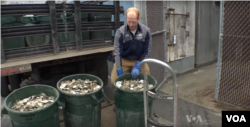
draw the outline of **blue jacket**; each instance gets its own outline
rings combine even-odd
[[[152,38],[150,29],[146,26],[142,24],[138,23],[137,32],[136,30],[135,36],[131,33],[129,28],[127,24],[124,25],[119,28],[116,32],[114,42],[114,53],[116,65],[117,70],[122,69],[122,63],[121,58],[124,58],[130,60],[136,60],[141,61],[146,58],[147,58],[149,54],[151,51],[152,42]]]

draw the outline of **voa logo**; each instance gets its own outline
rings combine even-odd
[[[227,121],[229,122],[233,121],[234,122],[246,122],[246,120],[244,116],[245,115],[239,115],[241,116],[237,115],[226,115]]]
[[[195,116],[191,115],[186,115],[187,121],[190,122],[202,122],[201,116],[199,115]]]

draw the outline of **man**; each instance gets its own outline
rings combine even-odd
[[[133,7],[127,10],[126,13],[127,24],[124,25],[117,29],[115,36],[114,43],[114,50],[115,62],[111,75],[111,82],[112,86],[116,84],[113,84],[115,79],[119,76],[126,73],[130,73],[131,72],[133,78],[136,79],[139,74],[140,70],[140,63],[143,59],[147,58],[149,54],[151,51],[152,40],[151,33],[150,29],[146,26],[140,23],[139,22],[139,10]],[[146,63],[144,68],[147,75],[150,75],[149,67]]]

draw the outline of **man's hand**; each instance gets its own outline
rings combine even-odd
[[[140,68],[140,62],[138,62],[140,61],[136,62],[134,67],[132,71],[132,78],[134,78],[134,79],[138,77]]]
[[[123,70],[122,69],[118,69],[120,70],[117,70],[117,76],[119,76],[123,74]]]

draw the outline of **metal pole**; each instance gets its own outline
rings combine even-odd
[[[152,36],[163,33],[165,33],[165,30],[161,30],[163,31],[158,31],[150,34],[152,35]]]
[[[178,85],[176,83],[176,81],[175,81],[174,88],[173,87],[174,93],[174,127],[178,127]],[[173,75],[173,74],[171,71],[172,75]],[[175,80],[176,80],[177,79],[173,79]]]
[[[51,31],[52,41],[53,49],[53,53],[55,54],[59,53],[58,37],[57,31],[57,27],[56,12],[55,5],[55,1],[48,1],[49,3],[50,19]]]
[[[220,1],[220,30],[219,41],[218,54],[217,69],[217,76],[215,90],[214,100],[217,101],[218,97],[219,87],[220,81],[221,69],[222,57],[222,53],[223,37],[223,32],[224,16],[224,1]]]
[[[119,1],[114,1],[115,11],[114,17],[115,27],[115,33],[116,31],[120,26],[120,8]]]
[[[82,49],[82,39],[81,24],[81,12],[80,5],[80,1],[74,1],[75,15],[75,33],[76,43],[76,47],[77,51],[81,51]]]
[[[144,64],[148,62],[155,63],[159,64],[167,68],[170,73],[172,74],[174,86],[173,91],[174,89],[173,97],[174,95],[174,127],[177,127],[178,117],[178,87],[175,71],[167,64],[159,60],[153,59],[145,59],[141,62],[140,67],[142,69],[144,76],[144,92],[143,90],[144,98],[144,105],[145,119],[144,117],[145,121],[145,127],[147,127],[148,111],[148,99],[147,101],[148,97],[147,94],[148,86],[146,82],[148,81],[147,78],[146,72],[145,72],[144,68]],[[162,84],[159,86],[158,86],[159,88]]]
[[[143,93],[144,99],[143,97],[144,101],[144,112],[145,116],[144,114],[145,125],[143,126],[147,127],[148,112],[148,106],[147,108],[148,104],[148,99],[147,92],[148,88],[147,81],[148,81],[146,73],[144,67],[146,62],[144,62],[142,61],[140,65],[140,69],[141,67],[144,75],[144,83],[143,81],[144,87]]]
[[[168,57],[167,52],[168,54],[168,48],[166,36],[166,28],[167,30],[166,25],[166,19],[164,15],[163,18],[163,25],[164,31],[165,31],[163,35],[164,45],[164,52],[165,50],[164,57],[164,62],[168,62]],[[167,2],[165,1],[163,1],[163,10],[162,14],[164,14],[166,12],[167,6]],[[166,68],[164,68],[164,78],[165,76],[167,81],[167,77],[168,73]]]

